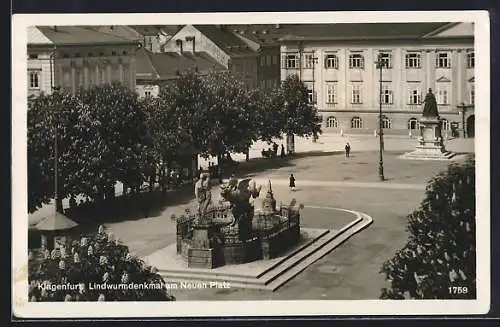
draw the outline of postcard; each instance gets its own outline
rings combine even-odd
[[[487,11],[332,12],[13,15],[12,126],[12,229],[13,315],[20,318],[125,318],[144,317],[437,315],[482,314],[490,311],[489,70],[490,58],[489,17]]]

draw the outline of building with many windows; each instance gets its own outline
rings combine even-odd
[[[128,38],[122,29],[119,33],[112,27],[102,27],[72,26],[38,26],[28,28],[28,95],[35,95],[41,92],[50,93],[56,87],[65,88],[74,93],[81,88],[88,88],[95,85],[110,84],[116,82],[127,85],[131,90],[135,90],[136,72],[135,56],[139,45],[138,40],[132,32]]]
[[[445,134],[463,130],[469,136],[474,136],[474,28],[472,23],[379,23],[375,24],[349,24],[303,25],[298,28],[287,30],[287,34],[281,38],[281,79],[296,73],[309,89],[310,100],[317,106],[323,118],[323,131],[359,133],[372,133],[378,129],[380,104],[383,112],[382,123],[386,133],[417,133],[419,119],[422,113],[424,97],[430,88],[436,96]],[[379,57],[383,63],[381,74],[375,63]]]
[[[280,35],[276,34],[276,25],[186,25],[177,32],[164,46],[164,52],[189,52],[194,53],[198,51],[205,52],[227,69],[240,76],[248,88],[254,88],[258,86],[271,88],[279,85],[280,77],[279,55],[280,51],[279,40]]]

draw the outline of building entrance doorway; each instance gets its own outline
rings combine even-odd
[[[467,137],[472,138],[475,136],[475,117],[476,116],[472,115],[467,118],[466,129],[467,133]]]

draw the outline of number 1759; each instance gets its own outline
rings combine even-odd
[[[468,292],[468,288],[465,286],[450,286],[449,288],[448,286],[449,294],[457,295],[460,294],[467,294]]]

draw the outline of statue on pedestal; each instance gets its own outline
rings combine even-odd
[[[436,117],[438,118],[439,116],[436,98],[435,97],[433,93],[431,88],[429,88],[428,92],[424,100],[424,102],[423,117],[427,117],[432,118]]]
[[[422,116],[419,121],[420,131],[420,135],[418,139],[419,144],[416,147],[415,151],[405,154],[404,157],[410,159],[420,159],[447,160],[453,157],[455,155],[445,149],[441,132],[442,132],[442,123],[439,116],[437,101],[430,87],[424,101],[424,106]]]
[[[199,179],[195,185],[195,194],[198,205],[198,212],[200,217],[204,215],[212,201],[210,189],[210,184],[209,186],[210,180],[208,174],[202,172]]]

